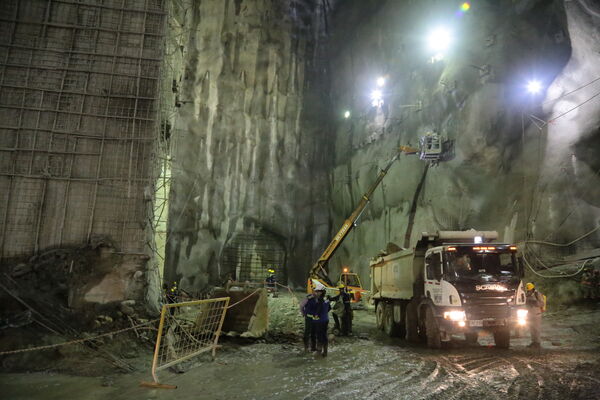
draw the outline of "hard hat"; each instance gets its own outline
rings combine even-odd
[[[273,269],[269,269],[268,271],[269,273],[273,273],[276,271]]]
[[[321,283],[316,281],[314,291],[324,291],[326,290],[325,286]]]
[[[341,289],[345,288],[345,285],[342,283],[341,282],[338,286],[339,289]]]
[[[526,290],[533,290],[535,287],[536,286],[532,283],[530,282],[526,284]]]

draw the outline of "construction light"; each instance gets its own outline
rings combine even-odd
[[[373,107],[381,107],[383,104],[383,95],[381,90],[377,89],[376,89],[372,91],[371,96],[372,103],[371,103]]]
[[[428,45],[430,50],[436,54],[443,54],[450,46],[453,41],[452,33],[446,28],[441,27],[434,30],[429,34],[428,39]]]
[[[377,79],[376,83],[378,87],[383,87],[385,84],[385,79],[384,77],[381,77],[377,78]]]
[[[530,80],[527,84],[527,89],[529,93],[534,94],[534,95],[539,93],[542,89],[542,83],[538,80],[537,80],[533,79],[535,80]]]
[[[478,244],[483,243],[483,239],[482,236],[475,236],[474,239],[474,243]]]
[[[344,112],[344,117],[345,119],[349,119],[351,115],[350,110],[349,112],[348,110]]]
[[[344,273],[348,273],[349,271],[350,270],[346,267],[344,267],[343,270]]]

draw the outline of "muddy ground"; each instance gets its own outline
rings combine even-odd
[[[600,306],[590,304],[558,310],[545,315],[543,325],[543,347],[541,351],[527,349],[527,337],[513,339],[511,350],[494,349],[491,336],[481,337],[478,345],[468,345],[459,337],[454,338],[451,349],[434,351],[389,338],[374,328],[374,313],[370,310],[356,310],[354,337],[333,339],[328,358],[303,353],[300,341],[292,336],[302,326],[295,313],[296,303],[286,295],[272,301],[272,327],[278,333],[260,341],[244,341],[224,337],[215,362],[205,355],[186,367],[186,373],[165,371],[158,374],[162,382],[177,385],[176,390],[152,389],[137,386],[141,380],[150,380],[150,352],[130,361],[136,366],[136,372],[95,377],[79,377],[54,373],[0,374],[1,399],[109,399],[114,400],[151,399],[347,399],[511,399],[600,399]]]

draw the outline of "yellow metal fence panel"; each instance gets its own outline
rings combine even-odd
[[[152,374],[155,382],[158,382],[156,372],[182,362],[207,351],[211,351],[214,358],[221,330],[230,299],[229,297],[218,298],[177,303],[163,305],[157,338],[152,368]]]

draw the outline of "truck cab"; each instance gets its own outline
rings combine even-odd
[[[521,279],[521,273],[516,257],[516,247],[508,244],[474,244],[456,243],[430,248],[426,251],[423,274],[423,302],[429,306],[437,324],[428,323],[434,332],[427,332],[428,340],[437,342],[437,338],[428,338],[439,331],[440,341],[448,341],[452,334],[461,333],[465,334],[467,341],[475,341],[480,330],[487,330],[493,332],[497,347],[508,347],[510,340],[510,328],[514,325],[526,325],[525,293]],[[422,319],[427,326],[427,315]],[[420,311],[428,311],[421,306]]]

